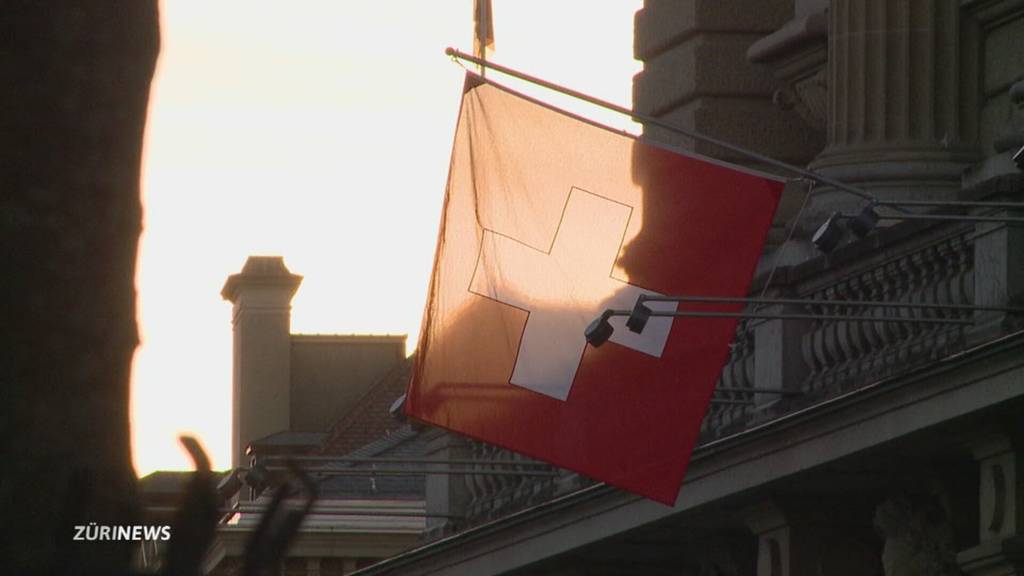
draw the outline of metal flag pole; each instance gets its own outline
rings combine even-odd
[[[752,298],[730,297],[692,296],[660,296],[641,294],[637,300],[637,305],[647,302],[670,302],[712,304],[792,305],[804,305],[838,306],[846,308],[861,307],[869,307],[952,311],[967,312],[982,311],[993,312],[1024,313],[1024,308],[1016,307],[976,305],[966,304],[914,303],[855,300],[824,300],[789,298]]]
[[[1004,209],[1024,209],[1024,202],[1003,202],[981,201],[955,201],[921,200],[877,200],[873,203],[879,206],[898,207],[906,207],[910,206],[927,207],[962,208],[981,208]]]
[[[486,78],[487,62],[487,46],[489,38],[493,38],[491,7],[490,0],[474,0],[473,4],[474,8],[474,50],[479,49],[480,66],[480,74],[481,78]]]
[[[878,215],[877,220],[911,220],[934,221],[967,222],[1019,223],[1024,223],[1024,217],[1002,216],[951,215],[949,214],[903,214],[895,216]],[[840,219],[849,220],[858,219],[857,215],[841,214],[836,214],[836,218]],[[1023,204],[1013,208],[1024,208]]]
[[[1024,203],[1014,202],[935,201],[929,200],[881,200],[858,188],[805,168],[790,164],[702,133],[672,124],[659,119],[519,71],[486,60],[485,46],[481,52],[482,59],[471,56],[449,46],[444,52],[449,56],[481,66],[481,76],[486,82],[498,85],[485,77],[485,70],[489,68],[510,76],[630,117],[646,125],[651,125],[701,141],[713,144],[774,167],[844,191],[866,200],[877,206],[885,206],[902,213],[908,213],[907,207],[985,208],[1024,209]],[[976,221],[1006,221],[1006,219],[992,220],[978,216]],[[911,216],[904,219],[926,219]],[[882,217],[886,219],[898,219],[895,217]]]
[[[753,151],[695,131],[668,123],[662,120],[542,79],[513,69],[466,54],[449,46],[445,51],[448,56],[505,74],[630,117],[644,124],[659,127],[694,139],[712,144],[774,167],[844,191],[866,200],[875,201],[875,197],[862,190],[832,178],[798,166],[787,163]],[[497,84],[489,79],[483,79],[486,83]]]
[[[725,318],[753,319],[808,320],[822,320],[873,323],[879,322],[888,323],[950,324],[961,325],[969,325],[973,324],[972,320],[949,318],[931,318],[888,316],[876,316],[833,314],[805,314],[797,313],[785,314],[730,312],[676,311],[660,311],[652,310],[648,316],[655,317]],[[630,317],[635,313],[631,310],[622,310],[608,309],[600,316],[605,319],[615,316],[623,316]]]
[[[1024,308],[1019,307],[928,303],[913,303],[853,300],[825,300],[782,298],[756,298],[689,296],[662,296],[641,294],[632,310],[607,309],[587,327],[584,333],[587,342],[596,347],[601,345],[609,339],[614,331],[608,320],[614,316],[627,316],[626,327],[634,333],[642,333],[650,317],[732,318],[741,319],[838,321],[872,323],[972,325],[972,321],[962,317],[929,317],[898,315],[879,316],[861,313],[840,314],[836,313],[775,313],[675,310],[653,310],[644,303],[649,302],[673,302],[693,304],[721,304],[825,306],[851,309],[871,307],[913,311],[941,311],[957,313],[974,312],[1001,312],[1013,314],[1024,314]]]
[[[966,326],[974,324],[971,320],[960,318],[911,317],[903,316],[879,316],[856,314],[767,313],[749,312],[685,311],[663,311],[651,310],[640,301],[632,310],[607,309],[585,329],[584,336],[587,342],[594,347],[600,347],[611,337],[615,330],[608,320],[616,315],[627,317],[626,325],[629,330],[641,334],[650,317],[680,317],[714,319],[728,318],[737,319],[828,321],[839,321],[865,323],[923,324],[934,325],[955,325]],[[901,305],[897,303],[876,303],[898,308],[914,308],[914,305]],[[803,303],[821,303],[828,305],[829,301],[803,301]],[[767,299],[736,299],[746,301]],[[839,301],[830,301],[835,306]]]
[[[489,19],[490,15],[489,12],[490,4],[489,0],[482,0],[482,22],[480,23],[481,37],[481,47],[480,51],[481,55],[481,60],[485,63],[481,67],[481,77],[486,77],[486,71],[487,43],[489,32]]]

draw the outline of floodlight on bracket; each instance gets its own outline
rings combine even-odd
[[[812,234],[812,243],[822,252],[829,253],[841,243],[847,230],[862,240],[877,227],[878,221],[889,220],[907,221],[911,220],[965,222],[985,222],[1009,224],[1024,224],[1024,217],[959,214],[918,214],[906,212],[906,207],[927,207],[957,209],[975,208],[1017,210],[1024,210],[1024,203],[1014,202],[930,201],[926,200],[908,201],[886,201],[876,200],[869,203],[856,215],[852,215],[835,212]],[[900,215],[880,215],[875,208],[881,206],[900,209]],[[840,223],[845,220],[845,226]]]
[[[908,303],[853,300],[825,300],[782,298],[756,298],[689,296],[666,296],[640,295],[632,310],[607,309],[586,328],[584,335],[588,343],[595,347],[603,345],[615,332],[609,320],[615,316],[625,316],[627,329],[635,333],[642,333],[651,317],[729,318],[775,320],[824,320],[875,323],[962,325],[972,325],[972,321],[965,318],[882,316],[859,313],[778,313],[681,310],[664,311],[651,309],[645,302],[671,302],[695,304],[793,305],[851,309],[880,308],[927,311],[964,314],[979,311],[988,311],[1024,314],[1024,308],[928,303]]]

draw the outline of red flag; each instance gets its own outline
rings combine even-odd
[[[742,296],[746,293],[784,183],[734,166],[671,152],[545,106],[472,76],[467,79],[453,150],[436,259],[406,409],[411,417],[534,457],[668,504],[674,502],[704,415],[735,331],[735,319],[652,318],[641,336],[628,331],[621,316],[611,320],[616,329],[610,341],[599,349],[585,344],[584,328],[606,308],[631,309],[639,294]]]

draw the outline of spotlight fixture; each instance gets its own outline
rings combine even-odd
[[[839,212],[834,212],[815,232],[812,237],[812,243],[821,251],[825,253],[829,253],[837,247],[844,237],[844,231],[839,221],[841,216]]]
[[[861,239],[865,238],[877,225],[880,220],[894,220],[907,221],[912,220],[958,222],[991,222],[1007,224],[1017,224],[1024,223],[1024,217],[1012,216],[999,216],[964,214],[904,213],[897,215],[881,215],[875,210],[875,206],[896,206],[897,203],[878,201],[867,205],[858,215],[851,215],[834,212],[816,231],[812,237],[813,244],[822,252],[830,254],[843,240],[847,229]],[[996,208],[1016,210],[1024,209],[1024,203],[996,202],[948,202],[926,201],[908,202],[904,205],[931,206],[957,208]]]
[[[243,479],[244,484],[259,492],[269,479],[269,472],[266,467],[261,464],[256,464],[250,468],[245,473]]]
[[[625,323],[627,328],[631,331],[638,334],[642,333],[648,322],[651,316],[652,311],[644,302],[646,297],[642,295],[638,297],[635,305]]]
[[[394,401],[389,408],[389,412],[390,416],[399,420],[404,420],[404,415],[403,410],[406,400],[406,394],[402,394],[399,398]]]
[[[974,322],[963,315],[978,311],[995,311],[1024,315],[1024,308],[1018,307],[949,304],[851,300],[827,300],[776,298],[751,298],[708,296],[678,296],[640,295],[633,310],[607,309],[585,329],[585,340],[594,347],[599,347],[609,340],[614,331],[609,319],[613,316],[628,316],[626,325],[632,332],[641,333],[651,317],[723,318],[744,319],[863,322],[870,323],[931,324],[970,325]],[[773,313],[694,310],[653,310],[644,302],[673,302],[693,304],[796,305],[800,306],[825,305],[851,310],[851,313]],[[866,307],[928,311],[942,311],[958,315],[951,317],[938,317],[931,315],[911,317],[902,314],[886,315],[866,314],[854,310]]]
[[[238,492],[238,491],[244,484],[242,477],[245,469],[237,467],[233,469],[219,481],[216,487],[216,491],[219,497],[222,502],[228,499]]]
[[[611,325],[608,320],[612,316],[613,310],[607,310],[589,324],[585,330],[585,337],[587,342],[595,348],[599,347],[605,343],[610,338],[614,331],[614,329]]]
[[[861,239],[865,238],[871,231],[875,229],[880,218],[873,205],[869,204],[856,216],[852,217],[847,224],[847,228],[856,236]]]

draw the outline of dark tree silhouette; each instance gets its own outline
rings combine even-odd
[[[0,317],[0,452],[3,461],[0,485],[0,551],[5,573],[121,573],[127,570],[131,542],[72,542],[74,524],[131,524],[138,516],[129,434],[129,371],[137,339],[134,280],[136,252],[141,223],[139,185],[142,142],[150,84],[159,47],[157,2],[153,0],[81,0],[72,2],[4,1],[0,26],[0,244],[0,285],[4,310]]]

